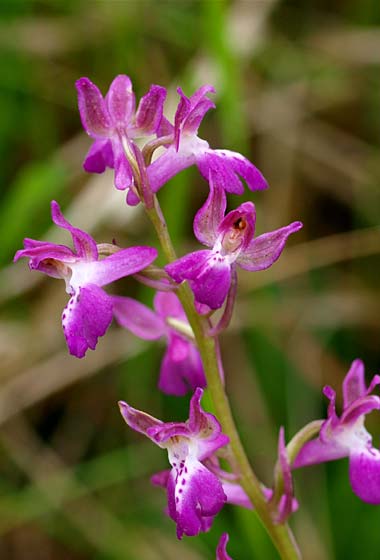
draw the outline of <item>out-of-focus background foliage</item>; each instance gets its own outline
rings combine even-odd
[[[166,420],[187,418],[188,398],[163,397],[155,388],[163,344],[147,344],[114,326],[87,357],[80,361],[67,353],[59,320],[66,298],[63,283],[29,272],[26,261],[9,264],[25,236],[67,243],[69,238],[51,226],[49,201],[58,199],[69,219],[104,243],[116,238],[120,245],[156,243],[141,210],[128,208],[112,186],[112,173],[89,177],[80,164],[90,143],[82,129],[76,105],[75,79],[87,75],[105,92],[116,73],[131,75],[138,98],[155,82],[169,88],[167,112],[173,111],[179,84],[189,95],[202,83],[215,84],[217,110],[207,116],[200,132],[213,146],[240,150],[262,170],[270,184],[270,191],[246,195],[257,204],[259,233],[301,219],[305,228],[293,237],[281,259],[268,272],[240,274],[239,299],[232,326],[221,339],[228,389],[249,455],[266,483],[270,485],[279,425],[285,425],[288,438],[305,423],[326,414],[321,388],[327,382],[338,389],[352,359],[363,357],[369,376],[379,372],[380,174],[380,3],[375,0],[281,0],[189,1],[3,0],[0,4],[1,255],[0,296],[2,311],[0,326],[0,558],[10,560],[134,560],[213,560],[220,533],[230,531],[229,553],[237,560],[278,558],[260,527],[252,527],[245,511],[226,505],[209,534],[177,543],[174,523],[164,515],[165,493],[149,484],[150,475],[166,466],[166,454],[126,428],[115,405],[119,397]],[[378,559],[380,546],[380,508],[362,504],[349,489],[347,460],[295,473],[300,510],[291,521],[307,560]],[[159,195],[180,254],[195,246],[191,226],[194,213],[206,196],[207,185],[193,168],[171,181]],[[151,303],[153,293],[130,280],[119,282],[111,289]],[[380,418],[374,414],[366,423],[379,442]],[[242,200],[231,196],[231,206]]]

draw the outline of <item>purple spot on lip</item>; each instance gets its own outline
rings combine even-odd
[[[183,491],[180,487],[179,492],[180,493],[184,492]]]
[[[186,480],[184,479],[182,479],[182,483],[181,481],[182,485],[184,485],[186,484]]]

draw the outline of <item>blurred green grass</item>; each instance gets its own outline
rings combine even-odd
[[[149,484],[149,475],[165,466],[166,458],[125,428],[115,402],[121,397],[163,419],[186,419],[188,398],[176,399],[160,395],[155,387],[163,348],[159,343],[137,348],[131,334],[104,338],[94,358],[86,357],[78,370],[78,378],[65,384],[65,376],[74,363],[61,357],[66,352],[59,321],[64,296],[62,286],[28,272],[26,262],[17,268],[9,265],[24,236],[48,239],[50,199],[56,198],[75,216],[78,227],[90,217],[91,231],[100,242],[117,238],[129,243],[153,243],[144,218],[128,214],[122,195],[109,206],[91,201],[108,200],[113,192],[111,175],[96,182],[79,168],[88,145],[77,111],[74,81],[85,74],[105,91],[116,73],[129,73],[139,98],[153,82],[169,87],[171,100],[179,84],[189,93],[203,83],[215,83],[217,109],[206,117],[200,134],[216,147],[240,150],[262,170],[272,186],[267,192],[244,195],[257,204],[259,233],[299,218],[306,225],[272,271],[241,277],[240,304],[230,331],[221,337],[227,385],[249,454],[265,482],[270,485],[279,425],[285,425],[288,438],[303,424],[325,413],[321,387],[328,382],[338,388],[352,358],[363,357],[370,375],[379,370],[379,259],[375,251],[352,249],[348,241],[345,260],[330,259],[333,233],[351,234],[378,225],[380,204],[379,121],[380,10],[378,2],[233,1],[65,1],[5,0],[0,7],[0,179],[1,283],[4,313],[0,322],[1,393],[9,394],[10,383],[26,394],[31,386],[35,392],[1,427],[0,494],[0,557],[15,560],[24,558],[166,560],[180,556],[185,560],[212,559],[221,532],[230,531],[229,552],[234,559],[269,559],[277,557],[260,525],[253,527],[246,512],[227,506],[217,518],[210,533],[176,543],[174,524],[164,516],[165,494]],[[361,503],[350,491],[346,460],[295,474],[300,509],[292,522],[307,560],[341,560],[357,556],[375,560],[379,546],[379,509]],[[207,194],[206,184],[193,168],[175,177],[159,195],[180,254],[196,246],[191,229],[193,215]],[[316,254],[310,241],[324,237],[325,266],[312,267]],[[118,292],[128,289],[148,303],[153,299],[150,289],[120,282]],[[291,270],[291,255],[306,264],[298,275]],[[370,426],[378,442],[379,420],[371,417]],[[49,376],[50,395],[39,372]],[[300,242],[302,251],[290,253]],[[50,360],[56,365],[48,375]]]

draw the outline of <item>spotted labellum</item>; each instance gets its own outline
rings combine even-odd
[[[128,425],[133,429],[145,435],[161,448],[167,449],[169,461],[172,467],[165,480],[168,502],[168,513],[177,525],[177,535],[180,540],[183,535],[194,536],[209,528],[210,522],[223,506],[226,500],[222,485],[217,476],[204,465],[203,461],[229,442],[229,438],[221,432],[220,424],[212,414],[204,412],[200,405],[200,401],[203,393],[202,388],[197,388],[190,402],[189,418],[187,422],[173,422],[165,423],[141,411],[135,409],[122,400],[119,404],[122,416]]]

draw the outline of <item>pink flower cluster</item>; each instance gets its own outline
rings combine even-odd
[[[176,294],[179,285],[187,281],[193,293],[195,307],[199,313],[211,315],[215,309],[233,307],[236,267],[253,272],[270,268],[280,256],[289,236],[303,227],[299,221],[260,235],[255,236],[256,210],[253,202],[246,202],[227,212],[227,193],[243,194],[243,180],[251,191],[267,189],[267,183],[258,169],[241,154],[227,150],[210,148],[208,142],[198,136],[198,130],[206,113],[215,106],[208,96],[215,91],[212,86],[204,85],[189,98],[178,88],[179,100],[173,123],[164,116],[165,88],[153,84],[137,106],[129,76],[119,75],[113,81],[105,97],[87,77],[77,81],[79,109],[84,129],[94,141],[84,160],[85,171],[101,173],[108,167],[114,169],[115,188],[127,191],[126,203],[134,205],[141,202],[148,209],[157,193],[176,173],[195,164],[210,187],[207,199],[195,215],[193,226],[195,238],[207,248],[188,253],[168,264],[156,276],[148,277],[157,254],[156,248],[143,246],[125,248],[113,247],[105,257],[92,236],[70,224],[64,217],[57,202],[51,202],[52,221],[71,235],[73,247],[25,238],[24,248],[16,252],[14,261],[27,256],[30,268],[64,280],[69,299],[62,315],[62,326],[70,353],[82,359],[88,349],[95,349],[99,337],[104,335],[113,319],[137,336],[146,340],[164,339],[167,345],[159,375],[159,388],[166,393],[181,396],[191,391],[189,419],[185,422],[163,422],[122,402],[118,404],[127,424],[167,451],[171,469],[154,475],[151,482],[166,489],[169,515],[177,525],[177,537],[192,536],[209,529],[215,516],[226,502],[252,508],[252,504],[240,483],[238,474],[220,468],[220,452],[229,442],[216,417],[201,408],[200,401],[207,382],[200,355],[184,310]],[[365,502],[380,504],[380,451],[372,446],[371,437],[364,427],[364,416],[380,406],[380,398],[370,394],[380,380],[377,375],[367,389],[365,384],[363,363],[356,359],[343,384],[344,403],[342,415],[338,417],[335,410],[335,392],[328,386],[324,391],[330,402],[327,418],[318,437],[302,446],[293,464],[289,462],[283,430],[279,432],[278,465],[283,485],[281,495],[276,497],[276,489],[262,488],[263,496],[271,505],[276,522],[282,523],[299,507],[293,495],[292,469],[347,456],[350,462],[350,479],[353,490]],[[109,295],[103,287],[129,274],[155,288],[154,310],[129,297]],[[217,548],[217,560],[231,559],[225,550],[229,535],[223,534]],[[151,156],[158,146],[164,151],[153,161]],[[136,143],[138,137],[146,143],[141,150]]]

